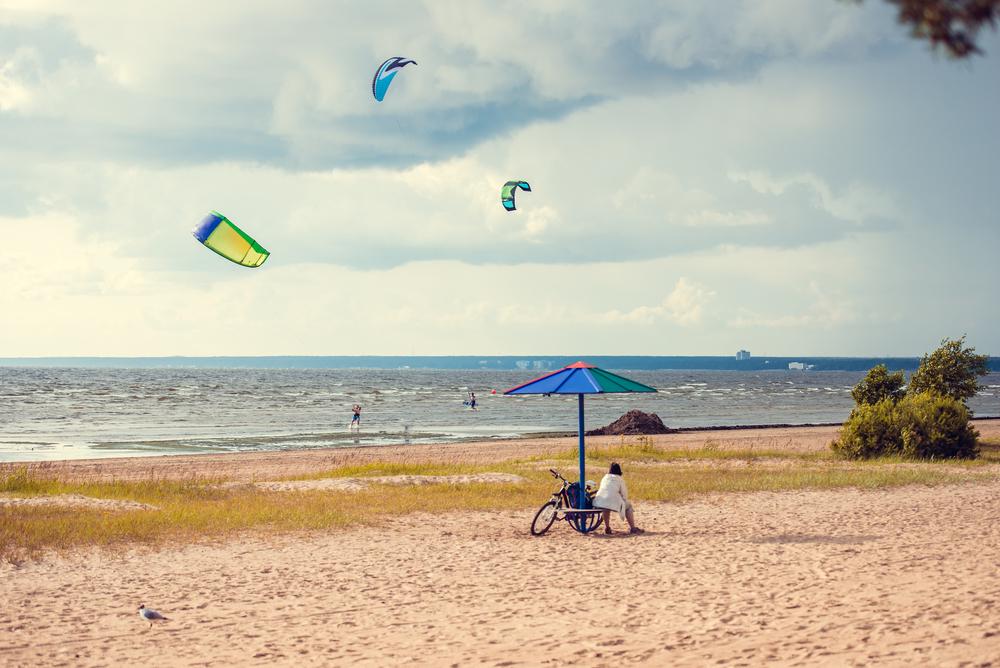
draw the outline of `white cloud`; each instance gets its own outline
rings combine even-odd
[[[766,225],[772,222],[771,216],[766,213],[751,211],[728,212],[704,209],[691,212],[683,218],[686,225],[698,227],[736,227]]]
[[[706,75],[685,72],[695,66],[749,71],[774,60],[842,52],[861,53],[886,41],[895,31],[880,8],[827,2],[740,2],[735,8],[704,2],[644,2],[627,12],[607,12],[586,4],[517,1],[498,4],[439,0],[401,4],[385,0],[356,5],[318,5],[308,0],[291,0],[278,4],[178,1],[165,4],[124,5],[118,2],[71,2],[38,0],[21,7],[10,3],[0,21],[18,29],[25,44],[39,43],[52,66],[42,70],[33,94],[37,107],[53,117],[89,126],[87,131],[118,136],[123,127],[153,134],[202,133],[206,142],[213,128],[238,130],[253,147],[279,141],[284,159],[309,164],[348,164],[380,157],[419,162],[419,155],[454,156],[465,145],[504,133],[511,126],[553,116],[594,100],[670,92]],[[385,103],[374,104],[368,83],[376,67],[387,55],[405,55],[419,62],[399,75]],[[142,133],[117,138],[143,148]],[[675,55],[694,44],[695,53]]]
[[[783,195],[793,188],[802,187],[809,191],[817,207],[822,209],[839,219],[860,224],[872,219],[887,219],[894,220],[901,217],[899,208],[888,194],[870,187],[856,183],[850,184],[841,195],[835,194],[829,185],[815,174],[807,173],[783,177],[776,177],[761,171],[738,172],[734,171],[728,175],[731,180],[738,183],[746,183],[759,193],[778,196]]]
[[[715,294],[715,292],[684,277],[680,277],[671,293],[655,306],[639,306],[625,313],[615,310],[603,314],[603,319],[614,322],[635,322],[649,324],[661,320],[666,320],[687,326],[699,324],[702,320],[704,308]]]
[[[44,302],[56,300],[61,294],[80,295],[138,295],[144,290],[147,277],[139,269],[139,262],[122,254],[121,246],[102,240],[83,245],[78,222],[63,216],[41,216],[26,220],[0,218],[0,228],[3,232],[5,248],[5,260],[0,266],[0,282],[3,286],[2,298]]]
[[[37,211],[75,211],[91,235],[131,239],[130,252],[162,264],[166,258],[190,267],[188,230],[208,209],[219,209],[252,232],[274,254],[273,263],[322,262],[377,269],[412,261],[443,259],[492,263],[620,261],[681,255],[734,243],[778,247],[807,244],[844,236],[850,229],[825,223],[823,216],[874,211],[872,189],[852,188],[837,196],[817,177],[804,178],[810,197],[788,197],[796,179],[777,180],[762,172],[734,172],[726,163],[751,161],[756,153],[744,147],[733,147],[715,128],[740,126],[747,136],[776,131],[782,123],[763,116],[732,117],[729,109],[767,97],[782,102],[785,89],[758,83],[694,89],[659,100],[624,100],[598,105],[557,122],[528,126],[505,137],[472,148],[460,157],[402,168],[379,167],[295,172],[276,166],[230,161],[171,167],[122,166],[112,162],[36,164]],[[518,193],[518,211],[509,214],[499,205],[500,186],[511,178],[529,180],[533,191]],[[677,127],[663,127],[661,107],[665,102],[681,118],[700,118]],[[706,99],[724,101],[715,112],[706,112]],[[135,225],[138,214],[147,225]]]
[[[854,11],[843,11],[848,8],[834,3],[810,3],[799,0],[743,0],[719,5],[708,3],[691,3],[675,5],[670,12],[661,12],[664,18],[656,22],[643,43],[645,53],[660,62],[678,70],[701,66],[717,70],[738,65],[753,56],[787,57],[792,56],[812,56],[839,48],[862,49],[884,39],[884,34],[876,28],[871,14]]]
[[[854,322],[857,317],[849,300],[833,301],[827,298],[818,301],[810,305],[807,311],[802,313],[790,313],[766,315],[749,310],[743,309],[738,316],[727,321],[727,325],[737,328],[802,328],[816,325],[829,328],[834,326]]]
[[[627,263],[476,265],[452,261],[414,262],[388,270],[364,271],[322,264],[269,262],[257,271],[226,263],[187,238],[177,251],[187,253],[194,268],[181,272],[124,257],[123,248],[81,234],[71,220],[3,220],[0,227],[15,248],[0,271],[0,348],[8,355],[468,354],[563,354],[567,353],[711,354],[744,348],[762,352],[786,350],[798,354],[920,353],[931,331],[939,340],[941,320],[961,321],[965,306],[957,302],[947,310],[931,310],[904,299],[914,282],[886,263],[887,279],[873,292],[862,269],[884,254],[888,245],[846,240],[832,246],[804,249],[728,249],[680,258]],[[989,351],[988,323],[968,328],[977,345]],[[52,231],[53,249],[38,243],[37,229]],[[673,286],[665,297],[662,286]]]
[[[25,111],[29,109],[32,99],[32,93],[30,87],[25,80],[36,74],[38,68],[37,55],[33,49],[22,47],[15,50],[13,54],[7,59],[0,58],[0,112],[7,112],[17,110]]]
[[[678,281],[674,289],[663,303],[663,310],[669,318],[681,324],[688,325],[698,324],[701,320],[704,304],[715,294],[711,290],[693,283],[682,277]]]

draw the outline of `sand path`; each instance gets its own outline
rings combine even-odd
[[[51,496],[19,497],[13,497],[0,493],[0,508],[35,507],[43,506],[59,507],[57,506],[94,509],[112,512],[117,511],[144,510],[155,509],[155,506],[134,501],[122,500],[93,498],[77,494],[67,494]]]
[[[649,534],[581,537],[559,523],[542,539],[527,536],[531,512],[471,513],[394,520],[389,526],[307,536],[247,539],[152,552],[136,549],[118,557],[96,552],[0,569],[0,664],[90,666],[137,662],[170,665],[583,665],[1000,665],[1000,481],[930,488],[762,493],[718,496],[691,503],[641,506],[638,513]],[[174,619],[150,632],[134,611],[141,601]]]

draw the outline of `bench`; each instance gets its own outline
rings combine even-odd
[[[599,508],[592,508],[590,509],[563,509],[562,512],[565,520],[577,531],[585,534],[595,530],[599,527],[603,514],[606,510]]]

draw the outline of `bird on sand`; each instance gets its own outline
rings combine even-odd
[[[152,628],[153,624],[158,621],[169,621],[169,619],[156,611],[146,607],[144,604],[140,604],[138,611],[139,615],[144,621],[148,621],[150,624],[150,628]]]

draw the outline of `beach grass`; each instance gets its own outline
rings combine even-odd
[[[721,444],[710,439],[699,448],[666,448],[658,446],[648,436],[621,437],[618,443],[587,446],[587,459],[615,461],[651,461],[666,462],[692,460],[745,460],[768,459],[791,459],[801,461],[831,460],[835,458],[830,451],[808,452],[795,452],[788,447],[791,443],[791,439],[778,439],[762,443],[762,447],[733,449],[723,448]],[[577,456],[576,447],[557,454],[555,458],[576,460]]]
[[[503,472],[522,476],[524,483],[439,483],[420,485],[373,484],[359,491],[321,490],[273,491],[249,485],[222,485],[220,480],[152,478],[138,481],[82,482],[29,474],[27,467],[0,474],[0,495],[6,498],[56,497],[67,495],[148,504],[152,509],[123,509],[20,504],[0,506],[0,559],[15,562],[49,552],[92,546],[117,547],[222,538],[251,531],[260,533],[329,530],[382,523],[388,519],[409,515],[422,522],[439,513],[455,511],[500,510],[524,511],[526,532],[533,509],[541,505],[558,486],[546,469],[556,467],[569,479],[575,478],[576,450],[558,454],[486,465],[382,462],[324,470],[295,480],[413,475],[434,476]],[[846,462],[821,453],[788,454],[767,449],[723,450],[711,446],[687,450],[659,450],[647,439],[632,439],[588,450],[588,475],[598,480],[610,461],[618,461],[625,469],[631,495],[640,509],[643,502],[683,502],[707,494],[814,489],[877,488],[916,484],[935,485],[996,478],[995,463],[1000,460],[1000,444],[986,443],[983,460],[957,465],[953,462],[919,463],[885,460]]]
[[[471,474],[480,473],[484,470],[482,466],[431,462],[371,462],[363,464],[340,467],[333,469],[283,478],[283,480],[318,480],[334,478],[367,478],[389,476],[437,476]],[[495,472],[515,472],[513,466],[499,463],[488,470]]]
[[[1000,462],[1000,441],[982,440],[980,442],[980,459],[989,462]]]

